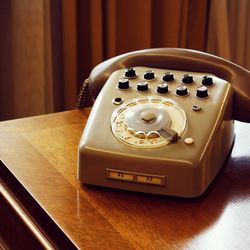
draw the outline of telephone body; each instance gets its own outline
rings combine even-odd
[[[83,183],[120,189],[183,197],[195,197],[200,195],[205,191],[216,175],[223,164],[233,144],[234,138],[234,119],[250,123],[250,73],[237,65],[218,57],[202,52],[184,49],[164,48],[143,50],[127,53],[108,60],[95,67],[92,71],[89,78],[89,89],[95,102],[80,141],[78,155],[78,179]]]

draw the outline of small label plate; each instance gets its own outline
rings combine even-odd
[[[111,179],[125,181],[135,182],[139,183],[156,185],[165,186],[166,183],[165,176],[142,173],[126,171],[114,169],[106,168],[106,178]]]

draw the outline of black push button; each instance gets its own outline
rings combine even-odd
[[[168,85],[167,83],[160,83],[159,85],[158,83],[157,89],[157,93],[162,94],[168,93],[169,92]]]
[[[148,91],[149,90],[148,83],[146,82],[139,82],[137,85],[137,90],[140,91],[145,92],[143,91]]]
[[[118,82],[118,88],[124,90],[124,89],[128,89],[130,87],[129,82],[129,80],[124,78],[125,79],[120,79]]]
[[[144,75],[144,79],[149,80],[153,80],[155,77],[155,75],[153,71],[151,70],[147,70],[149,71],[145,71]]]
[[[198,88],[197,87],[196,96],[199,98],[207,98],[208,97],[208,93],[207,88],[208,87],[202,86]]]
[[[182,79],[182,82],[185,84],[192,84],[194,82],[193,78],[194,77],[188,74],[185,74]]]
[[[196,104],[192,106],[192,110],[195,111],[200,111],[201,110],[201,106],[200,105],[196,105]]]
[[[183,96],[184,96],[188,95],[188,91],[186,86],[178,86],[176,89],[176,95]]]
[[[208,76],[204,76],[202,80],[202,85],[207,86],[212,86],[213,84],[213,78]]]
[[[163,75],[162,80],[166,82],[170,82],[174,81],[174,77],[173,73],[167,72]]]
[[[122,104],[124,101],[121,97],[116,97],[112,100],[113,104],[118,105]]]
[[[124,74],[125,77],[128,78],[135,78],[137,76],[136,71],[132,68],[127,68]]]

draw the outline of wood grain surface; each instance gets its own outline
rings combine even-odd
[[[4,122],[0,122],[0,157],[19,181],[70,239],[81,249],[221,249],[250,249],[250,124],[236,122],[236,138],[234,148],[227,162],[205,194],[198,198],[188,199],[169,197],[81,185],[76,178],[77,149],[80,137],[89,113],[89,108],[82,111],[77,110]]]

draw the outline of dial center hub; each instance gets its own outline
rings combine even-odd
[[[146,122],[150,122],[154,120],[155,120],[156,116],[155,112],[148,110],[149,111],[145,110],[147,111],[143,111],[140,116],[140,118]]]

